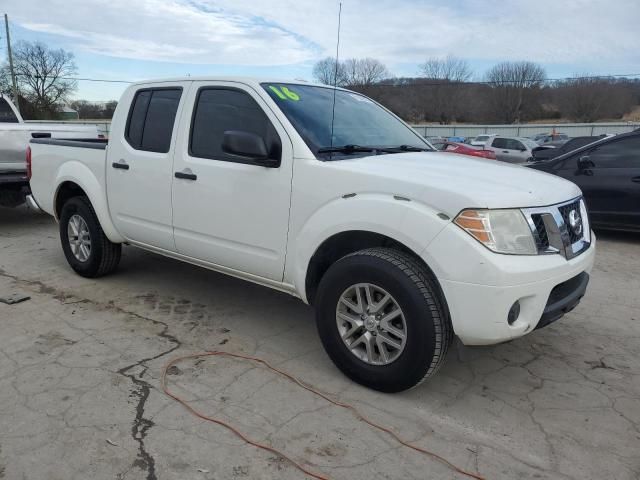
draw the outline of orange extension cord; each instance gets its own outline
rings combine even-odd
[[[198,353],[177,357],[171,360],[165,365],[161,378],[161,385],[164,393],[181,404],[194,415],[204,420],[215,423],[229,430],[249,444],[272,453],[286,460],[292,465],[310,477],[320,480],[330,480],[330,478],[322,474],[311,471],[282,452],[270,446],[251,439],[229,424],[219,419],[208,416],[192,407],[186,401],[170,391],[167,385],[167,372],[170,367],[184,360],[213,356],[223,356],[255,362],[263,365],[272,371],[284,377],[308,391],[324,399],[331,404],[349,410],[360,420],[375,428],[388,434],[404,446],[432,457],[439,461],[457,473],[479,480],[486,480],[481,475],[463,470],[441,456],[437,454],[405,441],[389,428],[380,425],[370,420],[358,411],[354,406],[334,400],[327,395],[305,384],[295,377],[271,365],[267,361],[254,357],[222,351],[212,351],[210,352]]]

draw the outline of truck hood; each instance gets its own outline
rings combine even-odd
[[[368,192],[374,184],[374,190],[419,200],[451,215],[455,215],[464,208],[521,208],[543,206],[563,202],[581,195],[580,189],[574,184],[559,177],[520,166],[497,161],[450,153],[434,152],[413,152],[362,157],[328,162],[331,166],[352,179],[353,183]],[[361,185],[357,178],[363,179]]]

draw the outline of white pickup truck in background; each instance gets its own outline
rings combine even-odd
[[[0,206],[14,207],[24,203],[28,188],[25,156],[30,138],[96,138],[100,137],[97,127],[90,125],[83,125],[47,123],[25,122],[12,102],[7,98],[0,95]]]
[[[576,306],[585,293],[595,254],[595,241],[580,190],[570,181],[521,167],[473,157],[437,152],[398,117],[366,97],[350,91],[305,83],[193,77],[133,84],[126,90],[115,112],[109,141],[31,139],[29,157],[33,202],[59,220],[62,248],[71,267],[82,276],[97,277],[115,270],[125,243],[287,292],[316,307],[316,320],[322,343],[334,363],[349,377],[369,387],[389,392],[410,388],[439,370],[455,334],[466,345],[487,345],[516,339],[554,321]]]

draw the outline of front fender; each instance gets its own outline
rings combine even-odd
[[[64,182],[72,182],[78,185],[86,194],[97,216],[101,226],[105,234],[109,240],[115,243],[122,243],[126,239],[120,235],[110,217],[106,194],[105,186],[101,184],[92,170],[82,163],[78,161],[69,161],[62,164],[56,173],[55,182],[56,187],[52,202],[54,206],[54,214],[57,221],[59,219],[55,210],[56,201],[61,187]]]
[[[337,234],[350,231],[365,231],[384,235],[404,245],[418,255],[422,254],[432,240],[451,221],[440,218],[432,207],[417,201],[380,193],[360,193],[353,197],[333,199],[315,211],[304,223],[298,231],[287,257],[293,260],[287,263],[285,271],[285,279],[292,284],[300,297],[307,303],[305,283],[310,261],[323,242]]]

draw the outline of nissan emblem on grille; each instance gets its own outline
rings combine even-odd
[[[580,235],[582,232],[582,223],[580,215],[577,210],[574,209],[569,212],[569,223],[571,228],[576,235]]]

